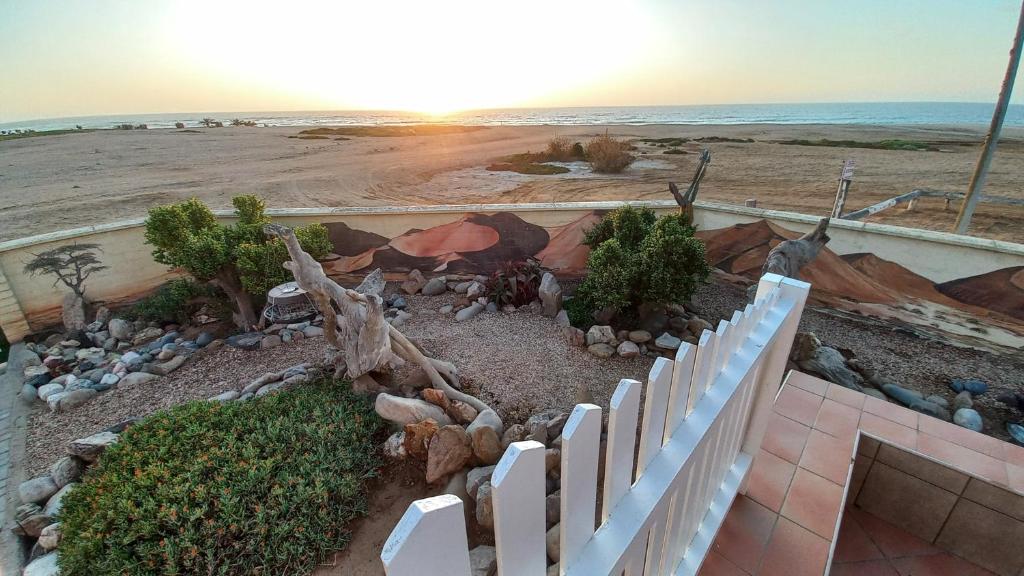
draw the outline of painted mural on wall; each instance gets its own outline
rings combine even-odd
[[[337,275],[359,275],[379,267],[389,273],[404,273],[413,269],[438,273],[489,273],[507,262],[535,258],[545,267],[564,277],[577,277],[585,274],[589,248],[582,244],[584,232],[600,220],[602,212],[591,211],[563,226],[545,227],[532,223],[515,213],[467,213],[456,221],[424,230],[412,229],[392,238],[339,223],[326,224],[339,258],[325,263],[325,271]],[[925,300],[1003,324],[1024,326],[1024,267],[1007,268],[976,276],[937,284],[901,265],[868,253],[840,255],[826,248],[813,263],[802,271],[803,278],[813,284],[815,294],[823,301],[840,299],[858,302],[886,305]],[[759,277],[768,251],[779,242],[800,234],[764,220],[697,233],[706,242],[708,261],[717,268],[753,280]]]

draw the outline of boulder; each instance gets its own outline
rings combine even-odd
[[[439,276],[428,281],[422,288],[422,294],[429,296],[434,296],[442,294],[447,291],[447,287],[446,278],[443,276]]]
[[[926,415],[946,421],[951,421],[951,416],[948,410],[934,403],[922,399],[918,399],[911,402],[908,406],[908,408]]]
[[[38,543],[44,550],[49,551],[55,549],[59,545],[61,538],[61,526],[59,522],[45,527],[40,533]]]
[[[650,332],[643,330],[633,330],[628,333],[628,339],[632,342],[638,344],[646,343],[651,340],[653,336]]]
[[[561,310],[562,304],[562,289],[554,275],[547,271],[543,276],[538,290],[538,294],[541,300],[543,308],[543,315],[550,317],[556,317]]]
[[[655,340],[655,346],[665,350],[676,350],[681,346],[682,340],[666,332],[664,333]]]
[[[496,467],[495,465],[473,468],[467,472],[466,481],[466,488],[468,495],[476,501],[479,488],[485,483],[489,482]]]
[[[43,529],[54,522],[52,518],[44,514],[42,508],[38,504],[32,503],[21,504],[16,510],[15,519],[16,524],[11,530],[18,535],[26,535],[34,538],[38,537]]]
[[[546,527],[549,528],[559,523],[560,519],[560,491],[556,491],[546,496],[545,505]]]
[[[18,495],[22,503],[40,503],[46,501],[60,489],[51,476],[46,475],[33,478],[22,482],[18,487]]]
[[[572,326],[566,310],[562,309],[557,313],[555,317],[555,321],[558,326],[565,327]]]
[[[66,412],[86,403],[99,393],[94,389],[88,388],[80,388],[66,393],[59,401],[59,411]]]
[[[971,393],[965,390],[958,393],[954,399],[953,406],[954,411],[957,411],[961,409],[973,407],[973,401]]]
[[[378,395],[375,401],[375,410],[383,418],[401,426],[433,418],[439,425],[444,426],[451,424],[451,420],[442,409],[425,401],[411,398],[405,398],[383,393]]]
[[[941,396],[937,395],[931,395],[924,398],[927,401],[938,405],[943,408],[949,408],[949,403],[946,399]]]
[[[497,570],[496,555],[496,547],[484,545],[480,545],[469,551],[470,565],[470,572],[471,576],[494,576]]]
[[[71,456],[64,456],[51,466],[50,475],[58,489],[76,481],[81,475],[84,469],[81,460]]]
[[[157,375],[144,372],[134,372],[128,374],[119,380],[118,385],[122,388],[128,387],[153,381],[159,379]]]
[[[68,293],[64,298],[62,308],[62,319],[66,332],[71,333],[79,331],[83,331],[87,324],[85,312],[85,304],[83,299],[75,293]]]
[[[461,426],[453,425],[446,425],[438,429],[429,442],[425,480],[429,483],[436,482],[448,475],[463,469],[473,455],[470,438]]]
[[[61,573],[58,563],[58,553],[54,551],[39,557],[29,563],[24,569],[21,576],[57,576]]]
[[[881,387],[886,394],[902,404],[908,407],[916,401],[923,401],[923,394],[918,391],[912,390],[890,383],[884,383]]]
[[[504,426],[500,418],[495,411],[491,409],[481,411],[473,421],[467,428],[467,433],[471,435],[477,428],[486,427],[493,429],[500,439],[504,431]]]
[[[601,326],[595,325],[590,328],[586,334],[586,344],[589,346],[600,343],[611,345],[613,347],[618,344],[614,331],[611,326]]]
[[[586,334],[581,330],[572,326],[563,326],[561,329],[561,333],[564,340],[568,345],[573,346],[581,347],[586,345]]]
[[[427,419],[420,422],[407,424],[404,426],[404,436],[403,441],[405,453],[420,460],[427,460],[430,440],[437,433],[439,426],[436,420],[432,419]]]
[[[479,314],[484,308],[484,306],[478,302],[475,302],[468,307],[463,309],[456,313],[455,320],[458,322],[469,320]]]
[[[261,397],[281,389],[285,386],[285,382],[281,381],[265,385],[259,389],[255,392],[255,396]]]
[[[695,316],[687,320],[687,330],[692,334],[698,337],[702,334],[704,330],[714,330],[712,324],[699,317]]]
[[[624,358],[634,358],[640,354],[639,347],[633,341],[625,341],[620,343],[616,351],[618,355]]]
[[[592,355],[601,358],[608,358],[615,355],[617,349],[607,343],[595,343],[588,346],[588,352]]]
[[[109,321],[108,328],[110,335],[118,340],[125,341],[131,340],[134,335],[134,330],[133,326],[129,321],[119,318],[114,318]]]
[[[107,373],[102,375],[98,384],[106,389],[112,387],[116,385],[120,382],[121,378],[115,374],[111,373]]]
[[[485,285],[479,282],[473,281],[467,289],[466,293],[466,297],[470,300],[474,300],[479,298],[485,295],[486,291]]]
[[[280,336],[276,335],[269,335],[262,338],[260,348],[263,349],[268,349],[276,347],[282,344],[282,340]]]
[[[75,483],[70,483],[61,488],[52,496],[48,500],[43,510],[46,515],[52,518],[56,518],[59,516],[62,506],[62,502],[67,493],[78,485]]]
[[[478,411],[472,406],[464,402],[457,400],[455,400],[450,402],[447,412],[455,421],[461,424],[470,424],[478,415]]]
[[[160,337],[164,333],[160,328],[152,327],[146,327],[134,335],[132,339],[132,343],[135,347]]]
[[[301,332],[305,338],[311,338],[323,336],[323,328],[316,326],[308,326],[302,329]]]
[[[983,419],[977,411],[971,408],[961,408],[956,411],[953,416],[953,422],[962,427],[978,432],[983,432]]]
[[[559,559],[560,545],[560,524],[556,524],[549,529],[546,534],[545,543],[546,550],[548,557],[552,562],[557,562]]]
[[[60,384],[51,382],[43,385],[38,388],[36,392],[37,395],[40,400],[46,401],[49,396],[64,391],[64,387]]]
[[[46,400],[48,407],[51,412],[58,412],[60,409],[60,402],[62,398],[68,394],[68,392],[60,392],[54,393],[49,395]]]
[[[69,445],[68,450],[70,454],[88,462],[93,462],[97,460],[104,450],[118,440],[118,435],[111,432],[104,431],[90,436],[72,441]]]
[[[481,426],[474,429],[471,435],[471,441],[473,453],[479,462],[486,465],[496,464],[503,454],[500,437],[493,428],[486,426]]]
[[[502,438],[502,449],[504,450],[508,448],[508,446],[515,442],[522,441],[526,438],[529,432],[523,424],[514,424],[504,431]]]
[[[243,350],[254,350],[258,349],[262,341],[264,334],[260,332],[252,332],[229,336],[224,342],[229,346]]]
[[[181,367],[187,359],[185,356],[177,356],[166,362],[158,364],[153,364],[149,369],[149,373],[161,376],[165,376]]]
[[[410,272],[406,281],[402,283],[401,287],[403,291],[410,295],[416,294],[418,292],[427,284],[427,281],[423,275],[418,269],[415,269]]]
[[[211,343],[214,339],[212,334],[204,331],[197,336],[195,340],[196,345],[200,347],[205,347]]]
[[[485,481],[478,489],[476,493],[476,519],[478,524],[483,527],[489,529],[493,529],[494,525],[493,511],[492,486],[490,481]]]
[[[952,379],[949,386],[952,390],[957,393],[964,391],[968,391],[974,396],[978,396],[983,394],[987,391],[988,385],[980,380],[971,378],[972,379]]]

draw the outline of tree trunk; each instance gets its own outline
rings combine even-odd
[[[242,286],[236,270],[232,267],[226,267],[221,269],[210,283],[222,289],[234,303],[236,309],[232,314],[233,320],[236,326],[245,331],[252,331],[259,321],[251,296]]]

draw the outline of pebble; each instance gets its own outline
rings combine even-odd
[[[624,358],[633,358],[639,355],[640,352],[637,344],[631,341],[625,341],[618,345],[617,351],[618,355]]]
[[[451,313],[453,310],[453,305],[449,304],[438,309],[439,313],[446,314]]]
[[[953,422],[960,426],[980,433],[983,429],[983,421],[979,413],[975,410],[971,408],[961,408],[954,413],[953,418]]]
[[[471,306],[463,309],[456,313],[455,320],[458,322],[466,321],[474,317],[481,312],[485,307],[478,302],[474,302]]]
[[[605,343],[595,343],[588,346],[588,352],[593,355],[600,358],[608,358],[612,356],[616,353],[616,349],[610,345]]]
[[[970,392],[964,390],[957,394],[953,401],[953,407],[954,411],[966,408],[973,408],[973,400]]]
[[[439,295],[445,293],[447,290],[446,278],[443,276],[439,276],[428,281],[424,287],[423,285],[422,292],[424,295],[433,296]]]

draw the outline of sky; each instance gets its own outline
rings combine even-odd
[[[0,123],[39,118],[136,113],[331,110],[403,110],[437,113],[480,108],[812,102],[939,101],[995,102],[1004,73],[1020,6],[1019,0],[525,0],[510,3],[485,1],[201,0],[0,0]],[[1024,103],[1021,85],[1012,102]]]

